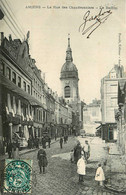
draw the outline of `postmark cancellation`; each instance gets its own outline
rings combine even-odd
[[[32,160],[22,160],[6,159],[5,161],[4,178],[4,192],[8,192],[16,194],[20,194],[31,193],[32,181]]]

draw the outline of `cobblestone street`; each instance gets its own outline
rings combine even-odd
[[[97,166],[98,162],[104,160],[106,156],[106,151],[103,149],[104,145],[101,140],[100,138],[92,138],[88,139],[91,146],[91,156],[87,165],[85,179],[84,183],[79,183],[78,180],[78,175],[76,171],[76,166],[75,164],[70,162],[70,155],[69,153],[71,149],[75,146],[76,142],[76,138],[69,138],[68,143],[63,145],[63,149],[60,149],[59,142],[59,141],[51,145],[51,149],[47,147],[46,151],[48,160],[48,166],[46,170],[46,174],[40,174],[37,159],[37,150],[35,151],[21,156],[22,159],[33,159],[33,184],[32,195],[70,195],[90,195],[95,194],[102,195],[108,195],[112,194],[114,195],[118,194],[114,192],[110,192],[105,189],[101,189],[97,184],[94,179]],[[84,141],[84,138],[79,138],[80,141],[83,145]]]

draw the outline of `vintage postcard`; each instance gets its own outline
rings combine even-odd
[[[0,3],[0,194],[8,194],[69,195],[97,195],[108,194],[117,195],[126,194],[126,81],[126,0],[57,0],[53,1],[49,0],[1,0]]]

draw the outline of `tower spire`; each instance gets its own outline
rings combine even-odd
[[[68,34],[68,47],[70,47],[70,34]]]
[[[72,55],[72,51],[70,47],[70,34],[68,34],[68,47],[66,53],[66,61],[71,61],[72,63],[73,60]]]

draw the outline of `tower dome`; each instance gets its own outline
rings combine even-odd
[[[66,52],[66,61],[63,65],[61,69],[61,74],[60,79],[69,78],[74,78],[78,79],[78,71],[75,64],[73,63],[72,52],[71,48],[70,47],[70,39],[68,36],[68,46]]]

